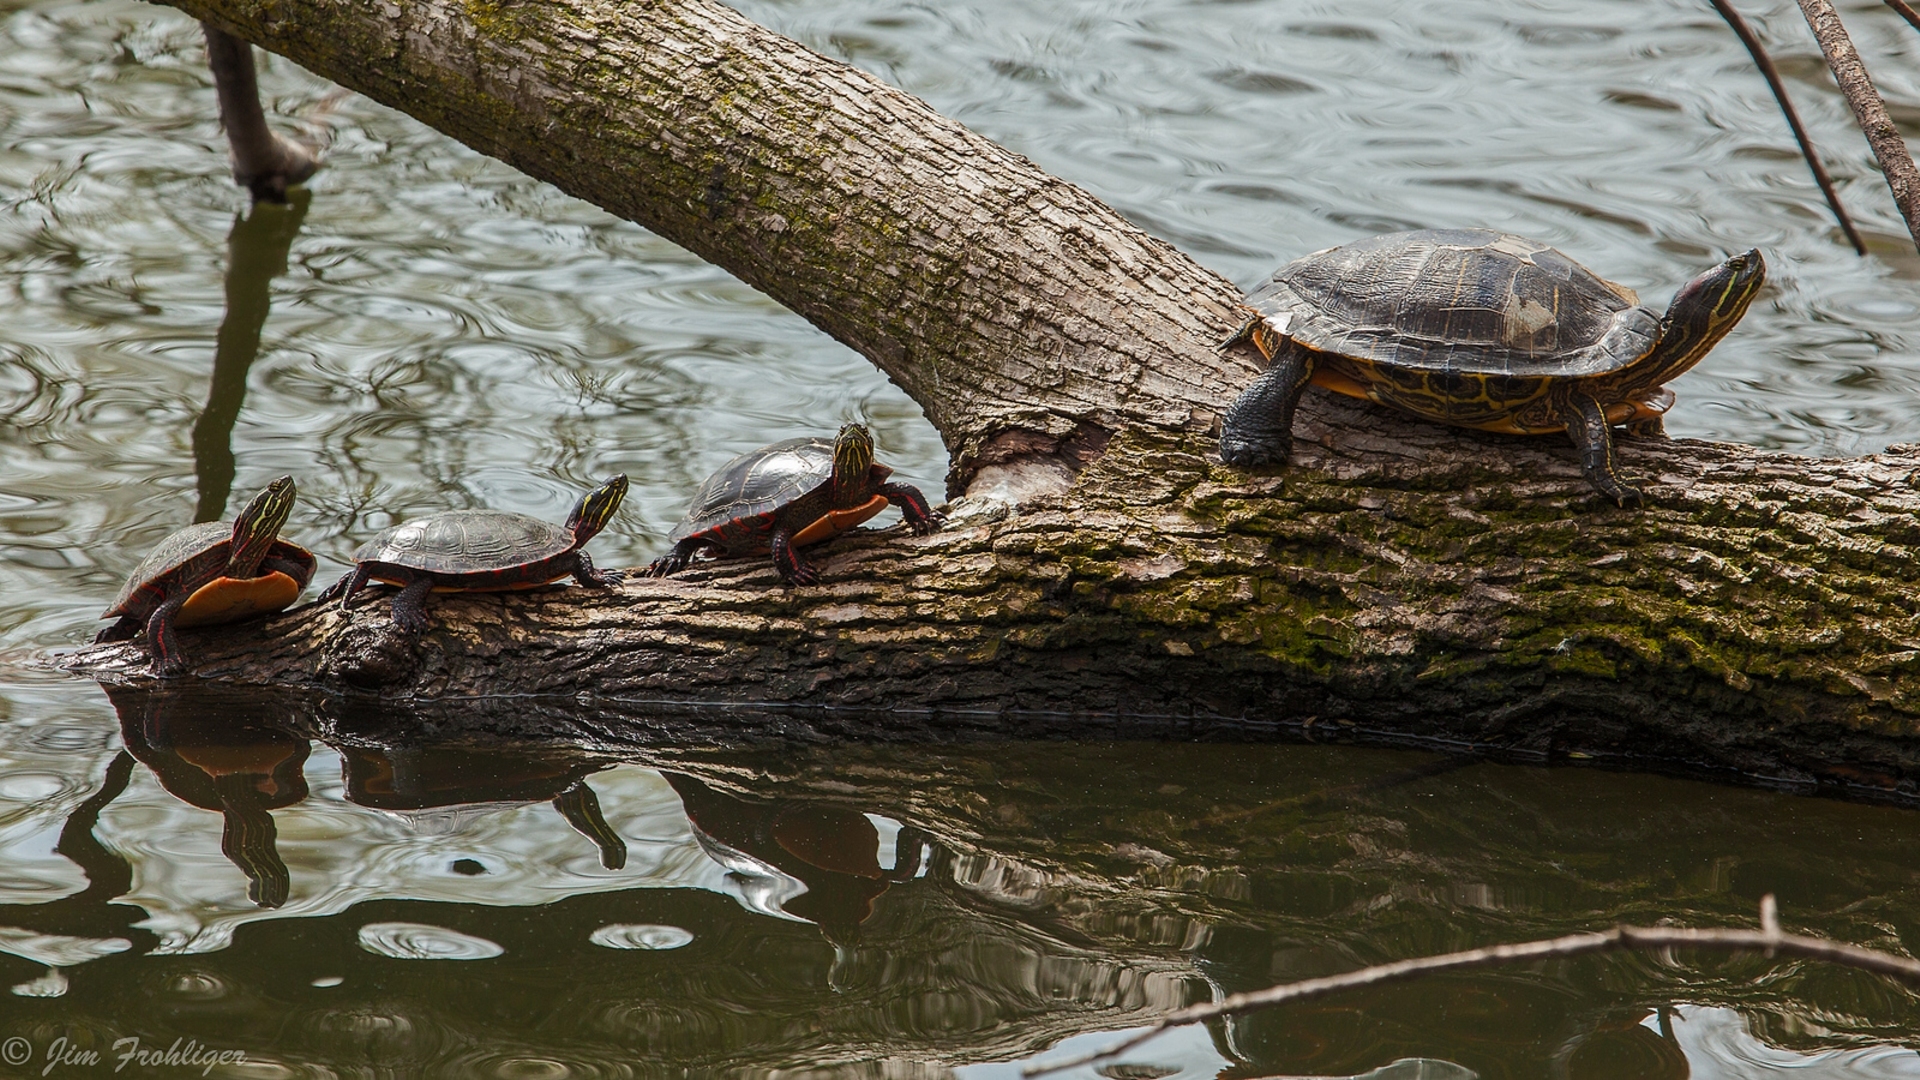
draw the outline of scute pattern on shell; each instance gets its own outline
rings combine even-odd
[[[231,540],[234,523],[226,521],[201,523],[184,528],[172,534],[155,547],[132,572],[108,610],[108,616],[121,612],[125,606],[141,589],[175,572],[191,560]]]
[[[445,511],[383,530],[354,553],[355,562],[382,562],[435,574],[460,574],[504,570],[560,555],[577,547],[574,535],[564,527],[522,514],[489,510]]]
[[[1632,290],[1610,283],[1545,244],[1489,230],[1428,230],[1382,235],[1309,255],[1283,266],[1249,301],[1277,331],[1312,349],[1398,367],[1482,375],[1539,376],[1587,376],[1618,370],[1645,356],[1658,338],[1660,316],[1640,306]]]
[[[766,514],[790,503],[832,478],[834,441],[828,438],[803,437],[785,440],[736,457],[714,473],[695,494],[689,512],[670,534],[670,542],[676,543],[730,521]]]

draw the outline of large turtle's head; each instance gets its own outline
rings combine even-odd
[[[874,461],[874,445],[871,434],[864,425],[856,422],[843,425],[836,438],[833,450],[833,503],[836,508],[843,508],[863,502],[870,496],[869,486],[871,469]]]
[[[1660,339],[1647,367],[1656,375],[1651,384],[1658,384],[1676,376],[1695,364],[1740,320],[1765,280],[1765,263],[1757,249],[1733,257],[1693,279],[1678,291],[1661,323]]]
[[[281,529],[289,519],[296,497],[296,486],[291,476],[281,476],[271,482],[251,500],[235,519],[230,545],[228,566],[224,576],[231,578],[245,579],[254,577]]]
[[[584,545],[607,525],[626,495],[629,485],[626,474],[617,474],[583,496],[573,510],[565,526],[575,536],[577,545]]]

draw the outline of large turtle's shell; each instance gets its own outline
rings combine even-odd
[[[355,562],[382,562],[432,574],[452,575],[505,572],[556,557],[580,547],[572,530],[527,515],[493,510],[445,511],[386,529],[362,545],[354,554]]]
[[[1485,229],[1415,231],[1382,235],[1307,255],[1280,268],[1247,302],[1266,316],[1270,328],[1309,348],[1380,365],[1465,374],[1580,377],[1617,370],[1646,355],[1658,339],[1660,316],[1640,306],[1633,290],[1606,281],[1557,250],[1536,241]]]
[[[184,588],[195,588],[219,576],[228,563],[234,524],[230,520],[195,524],[179,530],[162,540],[133,570],[102,618],[111,618],[129,614],[137,595],[152,589],[155,600]],[[276,539],[268,550],[267,558],[285,558],[312,566],[316,560],[310,551],[283,539]],[[190,563],[195,564],[186,578],[202,578],[197,581],[168,579],[179,574]]]
[[[725,524],[771,514],[832,479],[834,440],[820,437],[802,437],[778,442],[736,457],[711,475],[696,492],[687,514],[671,533],[670,542],[679,542]]]

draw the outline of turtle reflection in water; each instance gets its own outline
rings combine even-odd
[[[580,498],[564,527],[516,513],[485,510],[448,511],[386,529],[355,551],[356,568],[320,596],[322,602],[338,597],[343,608],[357,606],[356,598],[371,580],[401,587],[392,603],[393,624],[404,633],[417,634],[429,627],[424,605],[428,592],[516,590],[540,586],[570,575],[582,586],[611,589],[625,578],[622,571],[597,569],[583,547],[607,525],[628,490],[628,479],[621,473]]]
[[[1223,418],[1220,457],[1231,466],[1283,463],[1291,450],[1291,426],[1298,399],[1308,383],[1449,424],[1512,434],[1567,433],[1580,452],[1584,472],[1595,488],[1622,506],[1640,504],[1641,491],[1622,482],[1615,467],[1611,428],[1623,424],[1631,435],[1658,435],[1675,396],[1663,385],[1692,367],[1738,322],[1765,279],[1764,261],[1756,250],[1736,255],[1682,286],[1663,316],[1641,306],[1631,289],[1606,281],[1549,246],[1489,230],[1427,230],[1379,236],[1305,256],[1281,268],[1246,302],[1258,312],[1226,345],[1249,337],[1272,364],[1234,403]]]
[[[194,524],[167,537],[132,571],[112,605],[100,617],[119,620],[96,635],[95,644],[128,640],[146,631],[153,674],[164,677],[180,674],[187,666],[175,629],[234,622],[284,609],[295,600],[311,578],[317,562],[312,552],[278,537],[293,508],[297,490],[291,476],[274,479],[248,503],[234,521]]]

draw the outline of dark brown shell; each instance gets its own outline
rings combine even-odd
[[[1659,336],[1660,316],[1640,306],[1633,290],[1608,282],[1555,249],[1533,240],[1487,230],[1419,230],[1378,236],[1307,255],[1284,266],[1247,301],[1265,316],[1272,329],[1309,348],[1379,365],[1471,375],[1530,377],[1583,377],[1617,371],[1648,355]]]
[[[697,491],[686,515],[669,536],[674,544],[732,522],[742,522],[774,513],[829,481],[832,475],[834,439],[817,437],[802,437],[778,442],[736,457],[712,474]]]
[[[233,521],[199,523],[179,530],[162,540],[130,574],[116,598],[101,617],[108,618],[148,611],[176,592],[190,592],[219,577],[229,564]],[[284,558],[313,566],[316,560],[310,551],[283,539],[276,539],[268,551],[268,558]]]

